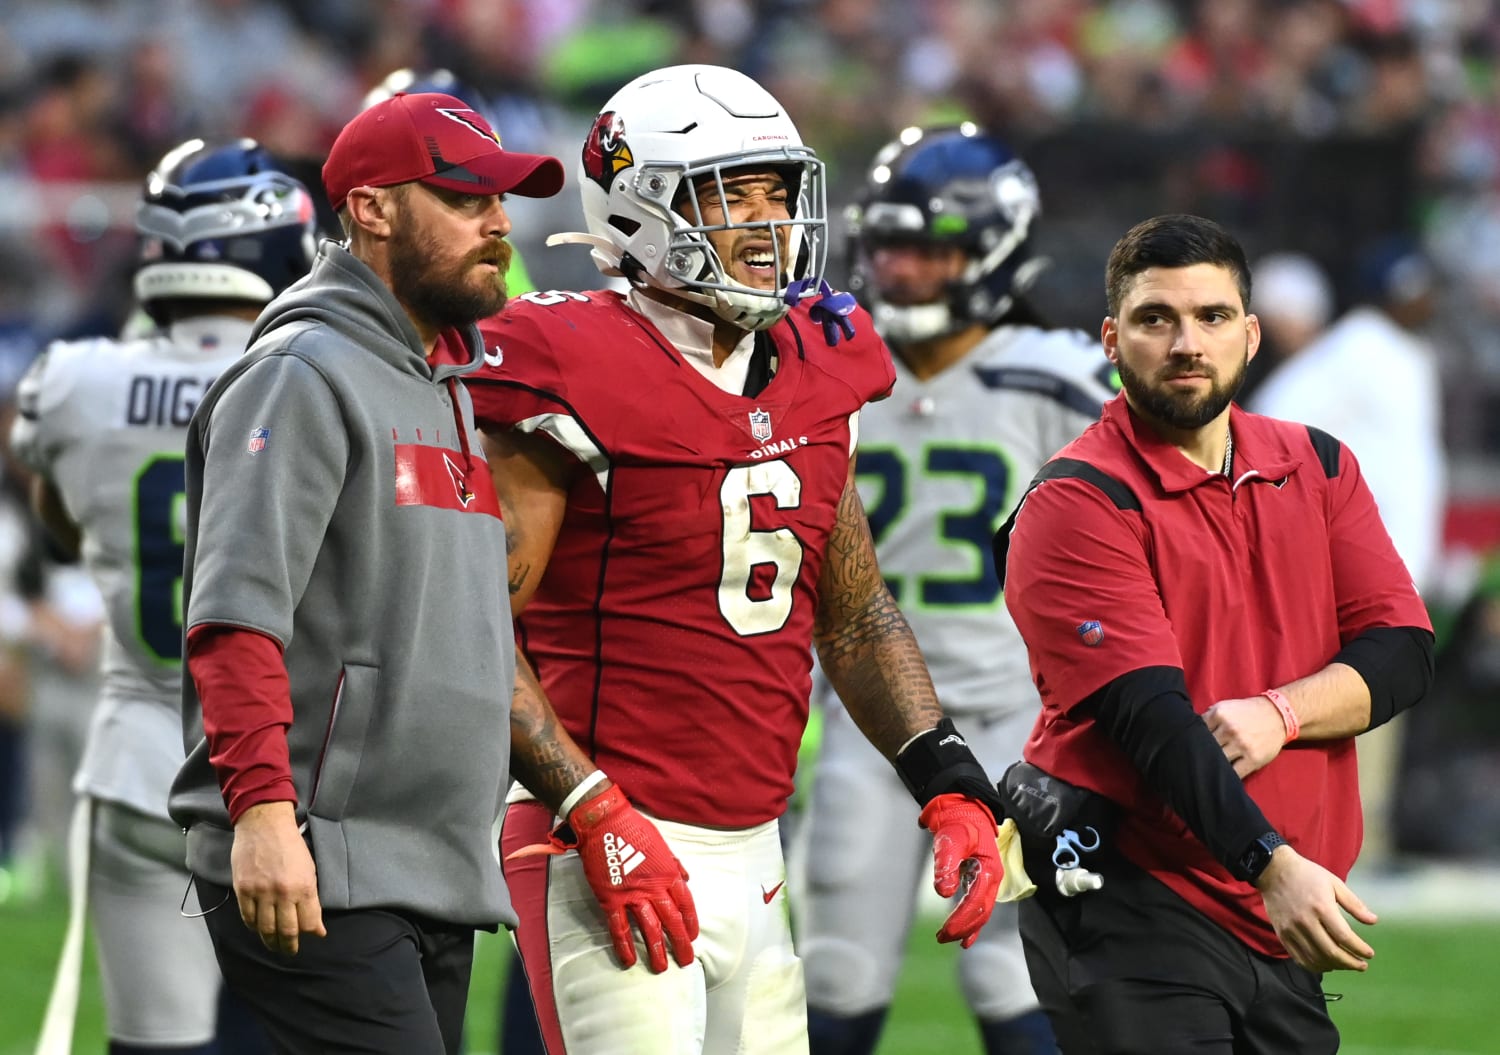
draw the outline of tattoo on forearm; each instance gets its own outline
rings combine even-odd
[[[511,711],[512,775],[549,807],[556,810],[568,794],[592,768],[586,758],[558,720],[534,675],[524,661],[519,660]]]
[[[835,523],[830,534],[820,584],[820,599],[814,627],[814,635],[819,638],[833,630],[832,622],[841,621],[845,614],[864,609],[873,594],[886,591],[878,567],[865,513],[857,491],[847,483],[838,506]]]
[[[912,735],[935,724],[943,717],[926,666],[908,624],[884,588],[873,604],[818,639],[818,656],[827,677],[868,739],[887,757],[891,758]]]
[[[528,563],[512,563],[509,568],[508,580],[509,592],[513,595],[521,591],[530,575],[532,566]]]
[[[915,733],[936,724],[942,715],[929,675],[910,627],[889,593],[880,574],[867,521],[856,491],[849,485],[841,500],[822,575],[820,603],[814,633],[822,667],[862,731],[889,759]]]
[[[522,520],[514,505],[501,498],[502,515],[506,533],[505,550],[508,566],[508,576],[509,592],[513,595],[521,589],[531,572],[531,562],[518,560],[517,555],[521,547],[523,535]]]

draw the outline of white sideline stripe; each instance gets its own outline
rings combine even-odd
[[[1459,864],[1431,862],[1393,873],[1385,873],[1354,866],[1347,885],[1384,920],[1422,922],[1461,922],[1469,920],[1491,920],[1500,918],[1500,869],[1492,864]]]
[[[52,988],[34,1055],[70,1055],[80,992],[87,900],[91,823],[91,796],[80,795],[75,805],[69,827],[67,847],[70,870],[69,885],[69,920]]]

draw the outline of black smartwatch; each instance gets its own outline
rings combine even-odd
[[[1273,852],[1278,847],[1286,844],[1285,839],[1275,831],[1269,831],[1257,837],[1240,856],[1237,862],[1241,879],[1254,884],[1270,863]]]

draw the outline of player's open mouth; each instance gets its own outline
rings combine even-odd
[[[748,250],[740,254],[737,259],[742,275],[752,283],[767,288],[773,288],[776,284],[776,257],[775,252],[768,250]]]

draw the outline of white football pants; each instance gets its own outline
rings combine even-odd
[[[776,821],[750,829],[723,831],[653,820],[687,872],[700,923],[693,964],[683,969],[670,960],[664,975],[650,972],[644,947],[637,937],[638,963],[626,971],[619,966],[603,914],[586,879],[577,852],[505,862],[506,880],[520,921],[516,935],[549,1055],[805,1055],[808,1049],[803,968],[793,949],[784,884],[786,874]],[[544,841],[554,819],[537,801],[509,805],[502,833],[503,853]]]

